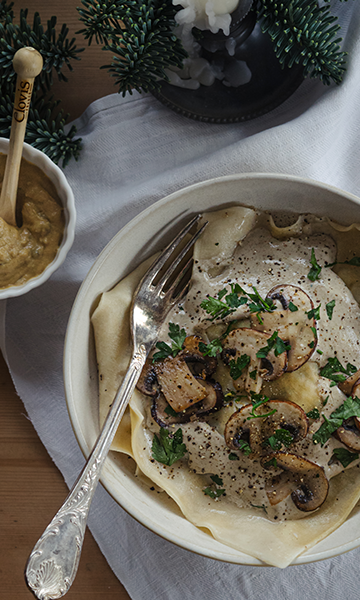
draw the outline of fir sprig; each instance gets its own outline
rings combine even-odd
[[[85,29],[80,30],[90,44],[95,37],[96,42],[104,44],[103,49],[112,52],[113,56],[111,64],[105,65],[100,68],[107,68],[111,76],[115,78],[115,85],[119,86],[119,92],[124,95],[128,92],[132,93],[133,89],[146,92],[158,88],[161,80],[168,80],[165,69],[173,66],[181,68],[183,61],[187,54],[183,48],[180,41],[174,33],[176,8],[172,5],[171,0],[131,0],[125,3],[121,0],[108,0],[100,4],[97,0],[81,0],[85,10],[79,7],[80,20],[85,24]]]
[[[25,140],[36,148],[43,151],[56,163],[62,162],[63,168],[67,164],[71,157],[78,158],[81,147],[81,139],[73,139],[77,130],[74,126],[66,133],[64,128],[68,117],[59,106],[60,101],[56,101],[44,95],[50,90],[53,82],[53,71],[57,74],[59,81],[67,81],[63,70],[65,66],[72,71],[71,61],[80,59],[77,55],[84,49],[76,48],[75,39],[68,40],[68,28],[63,24],[58,34],[56,30],[56,17],[51,17],[45,29],[42,25],[39,13],[34,13],[32,25],[28,21],[28,10],[21,10],[19,25],[13,22],[14,16],[11,5],[2,0],[0,7],[0,82],[1,86],[0,105],[0,136],[9,137],[11,124],[15,89],[16,75],[13,68],[13,58],[16,51],[25,46],[32,46],[40,52],[43,58],[44,64],[41,74],[35,79],[33,95],[30,107],[26,131]]]
[[[304,76],[317,77],[321,79],[324,84],[330,84],[332,80],[337,84],[341,83],[345,68],[345,61],[346,53],[341,50],[339,44],[341,39],[337,37],[340,26],[336,22],[338,18],[331,14],[329,6],[319,6],[317,0],[292,0],[288,2],[283,2],[276,0],[259,0],[258,17],[261,23],[262,31],[269,34],[274,44],[275,53],[281,64],[291,67],[295,64],[303,65]]]

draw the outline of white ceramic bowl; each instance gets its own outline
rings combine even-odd
[[[320,183],[284,175],[248,174],[215,179],[183,189],[159,201],[137,216],[116,235],[99,256],[80,289],[71,313],[66,336],[64,360],[64,373],[66,397],[73,429],[84,455],[88,456],[99,432],[97,373],[90,316],[102,292],[111,288],[137,265],[172,238],[192,214],[235,204],[240,204],[265,210],[286,210],[299,213],[311,212],[320,215],[326,215],[344,224],[360,221],[360,198]],[[107,460],[101,478],[102,483],[115,500],[135,518],[156,533],[178,545],[208,557],[234,563],[250,565],[264,565],[259,560],[221,544],[186,520],[173,501],[166,499],[166,494],[151,494],[146,486],[133,476],[128,460],[122,454],[111,452]],[[331,557],[360,546],[360,508],[355,510],[340,528],[314,547],[296,559],[293,564],[303,564]]]
[[[63,262],[74,241],[76,214],[74,196],[65,176],[59,167],[42,152],[34,148],[28,144],[24,142],[23,156],[26,160],[40,168],[49,178],[54,185],[64,208],[65,226],[63,238],[56,255],[54,259],[44,270],[41,274],[18,286],[13,286],[0,290],[0,300],[22,295],[35,288],[43,284],[60,266]],[[0,153],[7,154],[8,150],[9,140],[4,138],[0,138]]]

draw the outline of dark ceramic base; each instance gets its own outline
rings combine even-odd
[[[246,84],[235,87],[227,87],[217,79],[211,87],[201,85],[197,90],[185,89],[163,82],[159,91],[154,91],[153,95],[165,105],[178,113],[190,118],[205,122],[216,123],[231,123],[249,120],[269,112],[281,104],[292,95],[303,81],[302,68],[296,65],[290,69],[286,67],[283,69],[275,55],[273,44],[267,34],[263,34],[258,23],[249,37],[236,50],[235,59],[245,61],[252,74],[251,80]]]

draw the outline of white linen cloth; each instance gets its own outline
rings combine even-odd
[[[342,86],[327,88],[317,81],[306,81],[288,101],[269,114],[246,123],[223,125],[204,124],[179,116],[163,106],[150,95],[135,94],[124,99],[116,94],[95,101],[76,122],[78,133],[83,139],[83,149],[79,162],[71,162],[64,171],[74,192],[78,217],[75,242],[64,264],[46,284],[22,297],[8,300],[5,332],[7,360],[16,388],[41,439],[70,487],[85,463],[69,422],[63,391],[62,356],[67,320],[78,288],[97,256],[106,244],[128,221],[153,202],[186,185],[213,177],[242,172],[277,172],[303,176],[329,183],[360,196],[360,4],[350,1],[334,7],[340,13],[345,50],[349,52],[347,73]],[[359,599],[358,570],[360,562],[360,549],[320,563],[279,569],[263,567],[246,567],[222,563],[193,554],[171,544],[144,528],[121,509],[100,485],[91,508],[89,527],[113,570],[134,600],[182,600],[193,597],[197,600],[293,598],[299,595],[304,599],[333,600],[342,597],[351,600]]]

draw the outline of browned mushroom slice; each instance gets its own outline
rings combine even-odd
[[[291,434],[292,438],[291,444],[295,443],[304,438],[305,438],[308,432],[309,424],[308,418],[302,408],[296,404],[290,401],[274,399],[276,400],[270,400],[263,405],[265,410],[274,413],[261,420],[263,421],[262,431],[262,436],[263,440],[266,440],[275,433],[277,429],[282,429],[287,431]]]
[[[205,388],[207,393],[206,397],[198,403],[179,413],[175,413],[162,393],[158,393],[154,398],[151,410],[151,414],[154,420],[162,427],[167,427],[175,424],[179,424],[191,421],[198,417],[208,414],[221,408],[223,404],[223,393],[220,384],[214,381],[205,381],[201,383]]]
[[[295,483],[293,475],[288,473],[282,472],[282,473],[273,477],[265,482],[265,490],[269,500],[270,505],[274,506],[287,498],[292,492],[296,484]],[[267,461],[269,461],[269,457],[267,457]]]
[[[180,354],[186,361],[189,365],[193,374],[201,377],[204,379],[211,376],[215,371],[217,367],[217,361],[216,357],[204,356],[199,348],[199,343],[205,343],[202,337],[195,335],[185,337],[183,345],[183,349]]]
[[[357,372],[350,376],[344,381],[338,383],[339,389],[347,396],[351,395],[354,397],[356,396],[360,398],[360,368]]]
[[[222,355],[224,363],[230,365],[232,360],[236,363],[242,356],[247,355],[249,358],[248,364],[244,367],[241,373],[234,381],[234,386],[239,390],[244,389],[248,392],[252,391],[256,393],[260,392],[263,380],[271,380],[281,376],[286,369],[287,359],[285,352],[276,357],[273,349],[270,351],[265,359],[256,357],[258,351],[266,346],[271,336],[266,333],[249,328],[239,328],[231,331],[224,341]]]
[[[182,356],[178,355],[174,357],[169,356],[163,360],[154,363],[154,367],[161,390],[167,401],[171,406],[175,412],[181,412],[196,403],[202,400],[207,395],[205,387],[199,382],[191,372],[188,365]]]
[[[250,316],[252,327],[259,331],[270,333],[277,331],[280,338],[290,344],[291,348],[288,352],[288,358],[287,371],[290,372],[294,371],[301,367],[312,355],[317,345],[317,337],[314,332],[316,325],[316,321],[314,317],[309,318],[308,314],[314,307],[311,299],[300,287],[289,285],[278,285],[270,290],[267,295],[267,299],[271,299],[273,302],[278,301],[281,307],[270,313],[265,312],[261,314],[262,323],[260,323],[255,313]]]
[[[153,363],[153,352],[147,359],[143,368],[136,386],[137,389],[144,394],[153,397],[157,395],[159,390],[155,369]]]
[[[348,396],[356,397],[360,399],[360,369],[356,373],[346,379],[346,381],[338,383],[338,387],[340,388],[342,392]],[[353,429],[352,424],[349,419],[349,424],[344,427],[345,431],[342,431],[342,427],[341,429],[337,431],[339,439],[346,445],[353,449],[357,449],[352,445],[348,445],[350,444],[358,445],[355,434],[357,433]],[[360,417],[354,417],[353,422],[358,431],[360,429]],[[347,442],[343,441],[344,438]]]
[[[253,404],[248,404],[241,408],[230,417],[225,426],[224,435],[226,445],[231,449],[235,450],[239,450],[244,442],[250,446],[252,459],[259,455],[262,451],[261,419],[252,419],[251,415],[253,408]]]
[[[358,424],[355,420],[355,418],[349,418],[351,419],[344,420],[342,426],[337,429],[336,432],[338,439],[346,446],[352,450],[356,452],[360,452],[360,431],[358,427]]]
[[[294,503],[299,510],[306,512],[314,511],[322,505],[327,498],[329,487],[329,483],[323,468],[315,463],[297,455],[283,452],[279,452],[271,455],[272,458],[276,460],[277,467],[286,472],[285,475],[275,476],[267,486],[267,493],[271,504],[276,504],[276,499],[277,493],[276,486],[279,485],[279,495],[283,500],[284,494],[284,487],[288,489],[292,488],[291,497]]]

